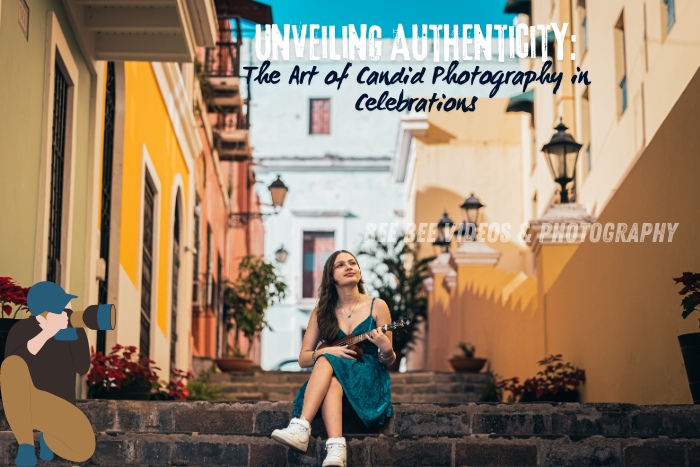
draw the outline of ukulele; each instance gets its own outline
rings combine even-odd
[[[362,355],[364,346],[360,343],[369,338],[371,331],[355,336],[354,334],[350,334],[341,339],[331,343],[325,343],[324,341],[320,341],[315,350],[317,350],[329,347],[346,347],[357,352],[357,357]],[[377,328],[375,329],[380,329],[385,332],[404,328],[410,325],[410,320],[404,319]]]

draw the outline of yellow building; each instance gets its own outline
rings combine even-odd
[[[465,242],[435,260],[430,288],[429,330],[423,351],[413,359],[425,368],[444,370],[459,341],[470,341],[501,377],[531,377],[538,369],[535,363],[546,355],[563,353],[564,359],[586,370],[587,380],[582,392],[584,402],[683,403],[691,401],[677,335],[698,330],[695,320],[682,321],[678,291],[672,279],[684,271],[700,271],[700,224],[693,201],[700,193],[696,179],[699,172],[700,133],[694,127],[700,99],[700,51],[695,24],[700,18],[700,3],[690,0],[620,0],[604,2],[577,0],[507,1],[510,12],[520,12],[519,21],[532,24],[569,23],[567,37],[574,33],[578,38],[563,51],[565,57],[575,52],[575,59],[556,63],[568,78],[578,68],[588,71],[591,86],[565,84],[555,96],[550,85],[536,85],[529,112],[496,116],[486,112],[476,125],[497,126],[519,140],[520,166],[517,178],[512,175],[514,164],[495,158],[491,169],[465,161],[460,178],[450,154],[467,130],[456,130],[457,138],[439,143],[424,136],[442,127],[431,113],[421,134],[405,132],[401,147],[415,147],[415,164],[406,163],[406,179],[426,180],[424,160],[446,161],[430,173],[434,187],[427,191],[428,182],[407,184],[407,222],[437,222],[446,201],[475,192],[486,206],[482,210],[482,222],[511,223],[516,234],[515,218],[530,222],[530,242],[513,236],[507,241]],[[577,203],[559,204],[552,176],[540,150],[551,138],[560,118],[581,146],[573,195]],[[580,226],[591,222],[615,225],[610,241],[574,237],[562,243],[536,237],[541,222],[558,222]],[[660,231],[662,224],[678,225],[671,238],[669,230],[641,241],[641,229],[645,223]],[[521,61],[523,69],[540,69],[539,58]],[[510,115],[520,119],[515,132],[509,123]],[[630,236],[635,222],[640,230],[639,236]],[[617,233],[620,224],[626,224],[627,232]],[[446,205],[457,213],[458,202]],[[429,214],[422,206],[436,205]]]
[[[117,303],[117,331],[106,336],[89,333],[91,345],[138,344],[139,316],[142,286],[144,194],[147,176],[155,190],[153,212],[161,222],[153,230],[150,333],[151,355],[167,372],[171,331],[171,280],[174,256],[180,256],[182,275],[190,266],[184,252],[190,231],[185,220],[193,207],[191,165],[199,147],[191,107],[192,65],[147,62],[193,62],[196,46],[214,46],[216,35],[216,18],[213,2],[200,0],[111,3],[67,0],[1,1],[0,6],[0,101],[5,112],[0,115],[0,191],[5,219],[12,219],[12,228],[5,228],[0,249],[0,274],[10,276],[26,286],[41,280],[53,280],[77,296],[75,308],[99,302]],[[174,212],[179,212],[179,253],[174,253]],[[177,362],[185,362],[189,342],[178,340]],[[186,286],[177,296],[178,303],[189,299]],[[177,321],[178,329],[188,324],[186,319]]]
[[[109,218],[110,243],[109,257],[108,286],[108,298],[119,304],[119,324],[114,332],[106,334],[105,348],[109,350],[114,344],[135,345],[158,364],[166,375],[171,366],[189,368],[192,352],[190,339],[191,317],[190,311],[192,266],[194,191],[194,161],[203,149],[191,109],[192,89],[185,86],[191,66],[172,63],[127,62],[113,65],[116,93],[114,137],[111,142],[113,150],[111,212]]]

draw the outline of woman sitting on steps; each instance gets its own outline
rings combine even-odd
[[[328,436],[326,444],[327,454],[322,466],[346,466],[346,442],[342,434],[342,400],[346,399],[367,428],[374,428],[382,425],[392,413],[390,379],[387,367],[395,361],[396,357],[392,347],[391,333],[375,328],[391,323],[390,311],[382,299],[373,299],[364,293],[364,285],[357,259],[344,249],[330,255],[324,266],[318,304],[311,314],[299,357],[299,366],[313,368],[309,381],[301,387],[294,402],[293,417],[287,428],[275,430],[272,434],[272,439],[297,450],[306,452],[310,435],[310,422],[320,409]],[[371,331],[361,355],[346,347],[328,347],[317,349],[319,342],[331,343],[352,333],[357,335]]]

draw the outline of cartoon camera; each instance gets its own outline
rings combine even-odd
[[[72,341],[78,338],[76,328],[86,328],[94,330],[114,330],[116,323],[116,307],[112,304],[89,305],[83,312],[61,307],[57,308],[54,304],[63,302],[61,300],[55,301],[56,295],[62,295],[66,302],[78,296],[65,293],[62,288],[51,282],[43,282],[35,285],[32,289],[28,298],[30,311],[45,310],[39,314],[45,317],[47,313],[59,314],[65,311],[69,319],[67,328],[61,330],[53,337],[57,340],[66,341]]]

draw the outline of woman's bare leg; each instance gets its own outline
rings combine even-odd
[[[314,418],[320,407],[328,392],[333,374],[333,369],[327,359],[319,357],[314,366],[313,370],[306,388],[301,416],[310,422]]]
[[[323,402],[322,411],[322,415],[326,429],[329,438],[337,438],[342,437],[342,405],[343,389],[336,377],[332,376],[327,394]]]

